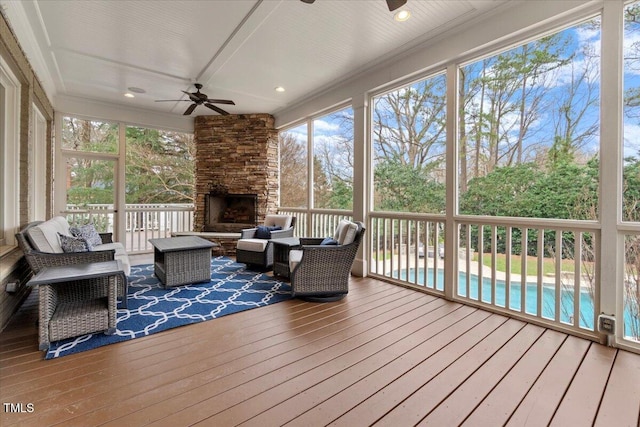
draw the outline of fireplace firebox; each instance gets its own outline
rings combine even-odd
[[[204,231],[213,232],[238,232],[246,228],[256,227],[257,211],[257,202],[258,198],[256,194],[221,194],[212,192],[207,195],[205,199],[205,220]]]

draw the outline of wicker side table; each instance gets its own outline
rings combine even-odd
[[[288,278],[290,277],[289,262],[289,251],[296,248],[300,247],[300,240],[296,237],[290,237],[286,238],[272,239],[269,240],[274,246],[273,274],[279,276]]]
[[[211,249],[216,246],[213,242],[194,236],[181,236],[169,238],[150,239],[149,241],[154,247],[154,272],[165,288],[182,285],[203,282],[211,280]]]
[[[39,286],[39,350],[47,350],[50,342],[91,333],[102,332],[109,335],[115,333],[117,317],[117,290],[120,285],[127,289],[127,279],[119,260],[42,268],[28,283],[29,286]],[[108,290],[106,298],[104,294],[104,278],[108,279]]]

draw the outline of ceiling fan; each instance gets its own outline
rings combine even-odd
[[[175,102],[182,101],[193,102],[182,115],[190,115],[198,105],[204,105],[222,115],[228,115],[228,112],[212,104],[221,104],[236,105],[232,100],[216,99],[209,99],[207,95],[199,91],[203,86],[198,83],[193,84],[197,90],[196,92],[181,91],[188,95],[189,99],[169,100],[156,100],[156,102]]]
[[[386,0],[387,5],[389,9],[389,11],[393,11],[406,4],[407,0]],[[315,0],[300,0],[303,2],[309,4],[311,4],[315,2]]]

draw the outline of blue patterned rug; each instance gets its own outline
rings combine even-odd
[[[113,335],[90,334],[51,343],[45,358],[51,359],[96,348],[102,346],[141,337],[180,326],[209,320],[233,313],[284,301],[290,299],[290,287],[288,283],[278,281],[267,275],[244,269],[245,265],[224,257],[218,257],[211,260],[211,281],[207,282],[164,289],[153,274],[153,265],[145,265],[133,266],[129,277],[128,310],[118,308],[117,332]]]

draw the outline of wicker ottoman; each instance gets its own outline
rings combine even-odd
[[[165,288],[194,283],[210,281],[211,277],[211,249],[217,245],[194,235],[168,238],[150,239],[149,241],[154,247],[154,272]]]

